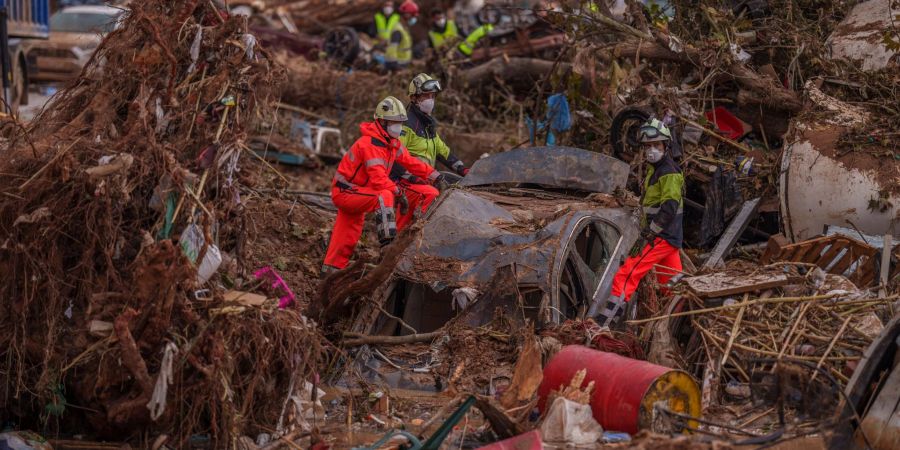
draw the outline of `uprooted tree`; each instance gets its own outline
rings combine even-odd
[[[154,429],[172,434],[174,447],[184,447],[192,434],[208,434],[217,448],[279,421],[288,397],[314,374],[321,344],[314,325],[294,310],[247,310],[198,296],[197,270],[176,238],[190,229],[201,236],[191,259],[202,262],[214,243],[227,248],[241,241],[243,206],[235,173],[247,148],[242,142],[282,75],[247,31],[244,18],[228,18],[204,1],[153,0],[133,3],[123,26],[104,40],[80,76],[52,100],[26,133],[15,133],[0,166],[0,298],[0,406],[0,419],[27,425],[40,417],[46,426],[79,429],[110,438],[128,438],[132,433]]]

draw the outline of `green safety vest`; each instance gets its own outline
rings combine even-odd
[[[477,28],[471,33],[466,38],[463,42],[459,44],[458,48],[465,56],[471,56],[479,40],[480,40],[493,30],[493,25],[489,24],[485,24]]]
[[[675,247],[680,248],[683,241],[683,205],[684,177],[673,161],[665,161],[657,168],[650,164],[644,183],[644,194],[642,204],[645,215],[642,219],[642,227],[650,225],[650,221],[654,220],[659,213],[663,204],[670,200],[677,202],[677,206],[674,219],[660,231],[652,230]]]
[[[445,30],[441,33],[431,30],[428,33],[429,38],[433,47],[437,50],[446,45],[448,40],[456,40],[459,36],[458,30],[454,21],[450,20],[447,20]]]
[[[385,17],[383,13],[379,11],[375,14],[376,34],[377,38],[383,41],[389,41],[391,31],[398,22],[400,18],[399,14],[394,13],[388,18]]]
[[[389,34],[388,46],[385,52],[385,58],[387,62],[394,62],[402,65],[411,63],[412,57],[412,48],[413,44],[411,35],[401,23],[397,22]],[[392,42],[394,33],[399,32],[401,35],[400,43]]]

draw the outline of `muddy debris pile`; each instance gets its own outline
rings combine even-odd
[[[900,152],[897,141],[900,36],[889,17],[898,12],[894,1],[590,2],[440,2],[460,24],[494,26],[467,59],[417,47],[412,65],[392,72],[378,62],[380,48],[364,35],[383,2],[236,1],[250,16],[230,15],[210,1],[134,1],[122,27],[108,35],[78,79],[60,92],[27,129],[5,123],[8,150],[0,162],[0,315],[0,421],[54,436],[82,430],[92,438],[126,441],[148,448],[337,448],[424,442],[462,447],[711,448],[770,446],[794,440],[816,447],[895,449],[898,370],[900,267]],[[443,85],[434,110],[441,136],[471,170],[387,246],[379,246],[369,222],[348,268],[319,277],[336,210],[329,195],[334,170],[379,100],[390,94],[406,102],[410,79],[425,71]],[[670,151],[685,175],[683,264],[672,279],[658,283],[654,267],[625,308],[625,319],[607,328],[596,321],[623,261],[642,247],[641,201],[647,165],[637,140],[639,127],[653,117],[672,129]],[[426,43],[427,22],[411,32]]]
[[[231,446],[242,435],[295,426],[291,417],[304,418],[300,401],[288,409],[289,399],[310,392],[323,343],[314,323],[303,316],[292,288],[309,281],[303,277],[284,282],[268,256],[264,262],[250,250],[272,215],[307,224],[309,214],[293,215],[280,209],[263,215],[265,201],[248,194],[241,184],[241,167],[254,158],[246,141],[258,117],[262,117],[283,74],[246,29],[245,19],[225,15],[210,2],[154,0],[133,3],[123,25],[104,40],[78,80],[59,93],[25,133],[14,136],[0,166],[0,189],[5,195],[0,207],[0,296],[0,322],[6,331],[0,339],[3,421],[21,426],[68,433],[75,429],[99,438],[129,440],[164,433],[170,448],[185,448],[189,441],[202,440],[217,448]]]

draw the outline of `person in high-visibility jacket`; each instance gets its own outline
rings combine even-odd
[[[407,115],[404,105],[394,97],[388,96],[376,106],[373,122],[362,123],[360,127],[361,136],[341,159],[332,182],[331,198],[338,211],[322,269],[323,275],[346,267],[361,235],[366,213],[376,212],[376,233],[382,246],[388,244],[405,225],[397,223],[394,209],[395,203],[402,214],[406,214],[408,209],[426,210],[438,195],[438,191],[429,183],[444,184],[443,176],[432,167],[411,156],[399,139]],[[395,164],[400,164],[415,177],[402,188],[388,177]]]
[[[400,139],[412,155],[429,165],[433,167],[439,162],[459,175],[464,176],[469,172],[464,163],[451,153],[450,149],[437,132],[437,122],[432,115],[437,95],[442,89],[439,81],[427,74],[421,73],[412,79],[408,88],[410,102],[407,106],[408,120],[404,123],[403,132]]]
[[[493,29],[493,25],[489,23],[480,26],[471,32],[457,47],[460,53],[467,57],[471,56],[480,41],[488,35]]]
[[[436,52],[440,52],[448,48],[456,43],[460,39],[458,29],[455,21],[447,18],[443,10],[436,8],[431,11],[431,28],[428,33],[429,39],[431,46]]]
[[[391,30],[385,53],[385,66],[389,71],[394,71],[407,66],[411,63],[413,51],[413,42],[408,27],[416,24],[419,11],[419,6],[412,0],[405,0],[399,8],[401,19],[394,26]]]
[[[400,15],[395,12],[393,0],[384,3],[382,10],[376,13],[374,17],[375,33],[376,43],[386,44],[389,40],[391,31],[400,19]]]
[[[639,138],[645,158],[650,164],[643,184],[644,192],[641,203],[643,212],[641,236],[645,244],[638,255],[627,258],[614,277],[610,294],[605,308],[600,314],[600,325],[610,326],[623,315],[626,304],[631,298],[641,280],[651,269],[656,268],[657,280],[663,286],[675,275],[682,271],[680,252],[683,242],[683,201],[684,177],[680,168],[671,155],[670,144],[672,137],[670,130],[659,119],[651,119],[639,128]]]

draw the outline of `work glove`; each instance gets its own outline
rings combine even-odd
[[[408,198],[407,200],[406,196],[402,193],[395,198],[398,204],[398,210],[401,215],[407,214],[409,207]]]
[[[435,180],[434,183],[434,187],[436,187],[441,193],[449,188],[449,185],[444,176],[444,175],[440,174]]]
[[[640,233],[640,238],[648,244],[652,244],[655,240],[657,236],[657,233],[653,232],[649,226],[642,229]]]

